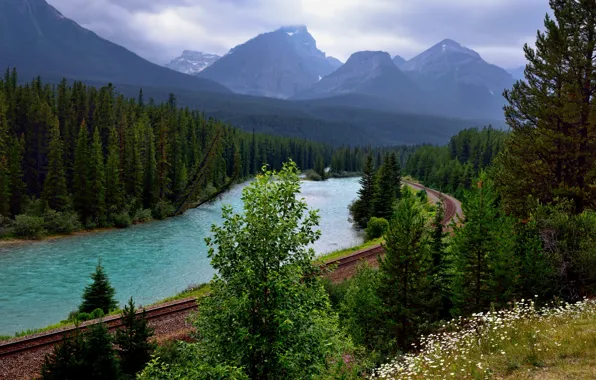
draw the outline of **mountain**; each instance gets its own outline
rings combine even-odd
[[[503,117],[502,108],[505,102],[502,93],[505,88],[510,88],[514,82],[513,77],[506,70],[484,61],[478,53],[452,40],[446,39],[410,60],[401,66],[401,70],[407,74],[424,89],[450,100],[460,103],[458,112],[463,116],[472,117]]]
[[[507,70],[512,76],[515,80],[525,80],[525,72],[524,74],[525,69],[525,65],[519,67]]]
[[[344,64],[338,59],[334,57],[330,56],[328,56],[327,59],[331,67],[332,71],[334,71],[336,70]]]
[[[398,55],[397,55],[392,59],[394,64],[398,67],[399,67],[403,66],[406,62],[406,60],[400,56]]]
[[[0,67],[16,67],[22,79],[28,80],[38,75],[48,81],[56,81],[64,78],[94,82],[153,87],[199,91],[230,93],[225,87],[212,81],[179,73],[149,62],[128,50],[104,39],[67,18],[44,0],[0,0]]]
[[[238,93],[259,96],[282,98],[287,98],[307,88],[332,72],[337,62],[326,57],[325,53],[318,49],[315,40],[305,26],[290,26],[281,28],[275,31],[262,34],[230,50],[226,55],[198,74],[198,76],[218,82]]]
[[[312,99],[330,97],[348,94],[358,94],[370,96],[385,100],[405,110],[422,110],[427,103],[426,94],[406,75],[393,63],[389,54],[381,51],[361,51],[353,54],[344,65],[331,74],[323,78],[309,89],[295,96],[294,99]]]
[[[169,63],[164,66],[168,68],[183,73],[191,75],[197,74],[218,60],[221,56],[215,54],[211,54],[188,50],[184,50],[181,56],[174,59]]]

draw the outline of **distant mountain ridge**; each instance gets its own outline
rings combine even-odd
[[[228,89],[218,83],[193,76],[185,75],[149,62],[128,50],[104,39],[67,18],[44,0],[0,0],[0,68],[17,67],[22,78],[27,79],[39,76],[47,80],[58,80],[62,78],[108,83],[159,87],[197,91],[231,93]]]
[[[309,32],[305,25],[282,27],[275,31],[261,34],[248,41],[233,48],[227,54],[198,74],[198,76],[218,82],[229,88],[236,93],[277,98],[288,98],[305,89],[333,71],[338,67],[338,61],[329,57],[317,48],[315,40]]]
[[[411,77],[419,86],[425,90],[453,100],[460,104],[460,114],[470,117],[502,117],[502,110],[505,100],[502,96],[503,90],[512,86],[514,82],[513,76],[505,70],[495,65],[490,64],[483,60],[478,53],[450,39],[445,39],[402,65],[401,70]]]
[[[222,57],[218,55],[188,50],[184,50],[180,56],[175,58],[165,65],[167,68],[187,74],[194,75],[200,72],[211,65]]]
[[[351,94],[358,94],[372,96],[389,101],[393,104],[398,104],[405,109],[421,111],[430,109],[425,98],[426,94],[406,75],[394,64],[389,54],[381,51],[363,51],[352,54],[345,64],[307,90],[296,95],[293,99],[311,99]]]

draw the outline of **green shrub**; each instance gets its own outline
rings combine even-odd
[[[46,208],[46,203],[41,199],[33,198],[29,198],[24,201],[22,210],[23,214],[26,214],[32,216],[42,217]]]
[[[323,179],[321,175],[315,171],[313,170],[308,170],[303,174],[305,174],[307,179],[314,181],[322,181]]]
[[[132,219],[127,211],[122,211],[122,212],[112,215],[112,219],[115,227],[120,228],[126,228],[132,225],[133,222]]]
[[[0,238],[5,237],[10,235],[12,231],[12,220],[9,218],[2,215],[0,215]]]
[[[133,218],[133,224],[143,223],[148,222],[152,220],[152,211],[149,209],[140,209],[138,210],[137,210]]]
[[[155,206],[153,210],[153,217],[158,220],[162,220],[168,217],[172,216],[175,211],[175,210],[173,206],[170,202],[166,201],[160,200]]]
[[[366,233],[367,240],[371,240],[376,239],[382,237],[385,233],[389,225],[388,221],[384,218],[380,218],[372,217],[367,224]]]
[[[45,210],[43,215],[44,223],[44,227],[49,233],[62,234],[68,234],[82,229],[82,226],[79,220],[78,215],[74,212],[59,212],[49,208]]]
[[[46,233],[44,226],[44,219],[41,217],[22,214],[16,216],[15,220],[12,226],[12,231],[15,236],[25,238],[39,239],[43,237]]]

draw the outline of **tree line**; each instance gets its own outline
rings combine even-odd
[[[54,87],[38,79],[19,86],[16,70],[7,71],[0,81],[0,233],[26,237],[36,237],[46,233],[68,233],[79,229],[112,226],[123,227],[153,218],[161,219],[176,214],[224,190],[233,183],[256,174],[264,162],[274,169],[280,169],[283,162],[290,158],[303,170],[315,168],[315,164],[325,167],[333,163],[333,171],[339,173],[356,172],[360,148],[333,148],[324,144],[297,139],[245,132],[205,116],[198,111],[178,107],[173,93],[167,102],[156,104],[151,98],[146,102],[141,89],[137,99],[125,98],[110,84],[99,89],[77,82],[70,84],[65,80]]]
[[[482,170],[488,168],[496,156],[503,150],[504,142],[508,135],[507,131],[498,130],[490,126],[480,129],[476,128],[466,129],[453,136],[446,146],[433,146],[427,145],[419,147],[407,160],[404,166],[404,173],[421,181],[427,186],[453,195],[460,198],[464,195],[464,190],[469,189]]]

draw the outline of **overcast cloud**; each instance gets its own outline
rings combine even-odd
[[[158,64],[165,64],[185,49],[224,54],[231,48],[261,33],[274,30],[283,25],[306,24],[321,50],[344,61],[354,52],[362,50],[382,50],[409,59],[445,38],[451,38],[477,51],[489,62],[507,68],[520,66],[524,61],[522,47],[525,42],[534,43],[537,28],[541,29],[548,6],[547,0],[47,0],[67,17],[103,37],[121,45]]]

